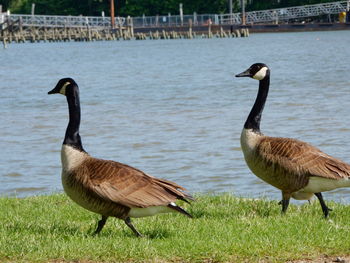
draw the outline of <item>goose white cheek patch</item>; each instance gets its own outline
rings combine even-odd
[[[268,69],[267,67],[264,67],[260,69],[253,77],[253,78],[257,80],[261,80],[265,78],[266,74],[266,73]]]
[[[62,87],[60,90],[60,94],[65,95],[66,93],[66,88],[70,83],[71,82],[66,82]]]

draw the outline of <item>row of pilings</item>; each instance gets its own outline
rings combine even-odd
[[[206,33],[202,32],[198,32],[190,31],[186,32],[168,31],[164,30],[158,31],[151,31],[147,33],[138,33],[134,34],[136,40],[157,39],[182,39],[205,38],[216,38],[239,37],[248,37],[249,35],[249,30],[245,28],[241,29],[237,29],[231,32],[232,31],[224,31],[221,27],[220,31],[214,32],[215,33],[211,32]]]
[[[240,37],[249,37],[249,30],[246,28],[224,28],[219,26],[193,27],[178,27],[156,28],[137,28],[135,29],[131,26],[120,27],[115,29],[103,28],[81,27],[35,27],[23,26],[14,22],[3,27],[0,31],[0,40],[5,48],[9,43],[42,42],[78,41],[121,40],[173,39],[215,38]]]

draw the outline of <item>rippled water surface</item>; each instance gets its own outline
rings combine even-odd
[[[155,176],[175,181],[194,192],[231,192],[240,196],[280,199],[280,192],[254,176],[247,168],[241,152],[239,139],[242,127],[256,96],[258,82],[251,79],[237,79],[232,77],[256,62],[264,62],[271,67],[271,88],[261,124],[262,131],[268,135],[294,137],[311,143],[329,154],[350,162],[350,63],[350,31],[328,32],[265,34],[252,34],[249,38],[233,39],[214,39],[65,43],[11,44],[7,50],[0,49],[0,121],[0,195],[13,196],[26,196],[61,191],[60,170],[60,149],[67,123],[68,114],[66,100],[62,95],[47,95],[61,77],[73,77],[80,87],[82,108],[81,135],[84,147],[93,156],[127,163]],[[326,199],[350,202],[350,189],[342,189],[324,194]]]

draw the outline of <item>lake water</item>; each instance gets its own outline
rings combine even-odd
[[[115,160],[134,166],[154,176],[175,181],[193,193],[209,193],[229,192],[239,196],[280,199],[280,191],[264,183],[249,171],[243,158],[239,140],[242,127],[256,96],[258,82],[251,79],[238,79],[233,77],[256,62],[264,62],[271,67],[271,88],[263,116],[261,128],[265,134],[273,136],[294,137],[311,143],[331,155],[350,162],[350,65],[350,31],[330,32],[253,34],[249,38],[229,39],[161,40],[112,42],[12,44],[6,49],[0,49],[0,121],[0,195],[21,197],[62,191],[61,180],[60,150],[68,119],[67,103],[63,95],[47,95],[61,77],[73,77],[80,87],[82,108],[81,136],[84,147],[90,154],[96,157]],[[326,193],[324,198],[350,203],[350,188]]]

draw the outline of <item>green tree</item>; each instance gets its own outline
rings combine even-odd
[[[214,0],[210,1],[206,0],[115,0],[115,12],[117,16],[142,16],[144,13],[146,16],[165,15],[169,13],[174,15],[179,14],[179,4],[182,3],[184,14],[193,14],[194,11],[200,14],[212,14],[229,13],[229,0]],[[100,16],[103,10],[109,17],[109,8],[110,0],[0,0],[0,4],[3,6],[3,10],[10,9],[12,13],[30,14],[33,1],[36,5],[35,10],[35,14],[55,15],[69,15]],[[246,10],[248,11],[269,9],[320,3],[335,1],[333,0],[246,0]],[[233,0],[233,12],[240,12],[239,7],[241,0]]]
[[[9,0],[9,4],[4,8],[9,8],[12,13],[16,13],[29,14],[31,11],[32,3],[35,2],[35,14],[52,15],[101,15],[102,10],[106,12],[109,10],[109,1],[95,0],[38,0]]]
[[[247,11],[262,10],[278,8],[288,7],[304,5],[316,4],[328,2],[333,2],[336,0],[249,0],[245,2],[247,2],[246,9]]]
[[[196,11],[199,14],[228,13],[228,0],[214,0],[210,1],[206,0],[126,0],[123,6],[121,6],[120,13],[121,15],[140,16],[144,14],[147,16],[162,15],[166,15],[170,13],[174,15],[179,13],[179,4],[182,3],[183,7],[184,14],[191,14]],[[237,7],[237,0],[233,0],[233,1]]]

